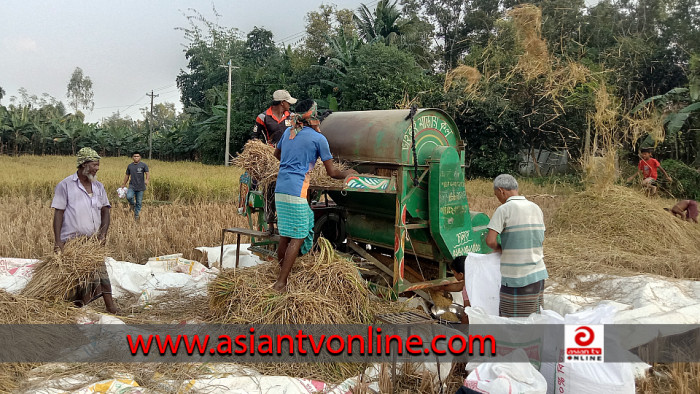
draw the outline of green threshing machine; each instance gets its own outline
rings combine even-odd
[[[348,247],[374,265],[375,271],[384,278],[393,293],[414,292],[447,283],[447,268],[454,258],[469,252],[486,253],[491,250],[484,244],[489,219],[484,213],[470,212],[467,199],[464,172],[464,148],[454,121],[445,113],[436,109],[343,112],[334,112],[321,122],[321,129],[328,141],[334,158],[350,163],[360,174],[347,177],[343,187],[314,187],[312,206],[316,219],[315,234],[321,234],[339,248]],[[260,191],[251,191],[248,195],[245,211],[252,229],[253,224],[252,215],[262,215],[263,199]]]

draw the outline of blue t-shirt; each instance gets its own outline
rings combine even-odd
[[[296,135],[294,139],[290,139],[290,128],[286,129],[282,137],[277,144],[277,147],[281,152],[280,166],[276,186],[275,193],[281,193],[305,198],[309,183],[308,173],[313,169],[319,156],[323,162],[332,159],[327,139],[320,133],[309,127],[303,127]]]

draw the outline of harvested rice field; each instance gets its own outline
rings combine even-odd
[[[577,275],[595,273],[629,276],[645,273],[669,278],[699,280],[700,273],[700,226],[677,220],[662,208],[673,206],[673,199],[648,198],[635,189],[614,186],[605,190],[583,192],[571,185],[556,183],[542,186],[522,179],[520,191],[543,209],[546,224],[545,259],[552,281],[575,281]],[[290,277],[290,292],[282,297],[269,294],[263,284],[271,283],[276,275],[276,264],[272,262],[253,267],[239,275],[224,273],[210,284],[208,297],[193,297],[171,290],[144,307],[138,304],[137,296],[117,298],[120,319],[129,324],[203,322],[248,324],[274,321],[317,323],[331,320],[336,323],[364,323],[378,311],[402,310],[400,304],[389,305],[375,302],[349,261],[346,265],[332,264],[338,259],[327,254],[310,256],[298,262]],[[194,247],[219,245],[222,227],[247,227],[245,219],[237,213],[238,179],[243,170],[237,168],[211,167],[193,163],[170,163],[147,160],[153,180],[145,196],[140,222],[134,222],[125,200],[117,198],[116,188],[120,186],[128,158],[104,158],[97,178],[105,184],[113,207],[106,251],[96,250],[99,255],[107,253],[117,261],[145,264],[150,257],[181,253],[183,259],[207,261]],[[73,158],[24,156],[19,158],[0,157],[0,165],[7,169],[0,176],[0,257],[46,259],[53,251],[51,198],[55,184],[74,171]],[[0,392],[31,391],[40,380],[84,373],[97,378],[109,378],[122,375],[155,392],[176,392],[186,382],[199,376],[221,373],[217,366],[198,364],[155,364],[144,367],[126,364],[93,365],[3,364],[0,368]],[[38,281],[19,296],[0,292],[0,324],[71,323],[80,315],[94,316],[105,309],[100,299],[83,310],[58,301],[65,290],[58,285],[54,293],[46,293],[47,284]],[[637,382],[638,393],[697,392],[698,380],[697,365],[690,364],[654,365],[655,375]],[[266,374],[281,374],[336,383],[362,372],[363,366],[338,364],[318,365],[290,364],[252,364],[242,365]],[[470,209],[491,215],[498,206],[490,180],[473,180],[466,183]],[[424,372],[407,369],[396,383],[382,368],[380,386],[390,391],[395,383],[399,390],[415,392],[437,392],[434,385],[426,384]],[[447,381],[449,392],[455,392],[464,378],[464,365],[454,370]],[[332,294],[353,293],[355,298],[338,300]],[[333,315],[318,315],[327,306],[335,307]],[[72,281],[87,280],[76,271]],[[45,279],[58,274],[48,271]],[[364,392],[361,383],[355,392]],[[240,319],[248,313],[253,318]],[[68,288],[75,282],[60,285]],[[309,279],[307,272],[317,273]]]

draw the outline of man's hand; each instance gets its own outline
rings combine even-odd
[[[60,241],[55,241],[54,248],[54,252],[58,252],[62,251],[65,244],[65,242],[58,240]]]

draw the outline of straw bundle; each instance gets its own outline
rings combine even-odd
[[[276,180],[279,169],[279,162],[274,156],[274,148],[271,147],[258,140],[248,140],[243,150],[237,157],[233,159],[232,164],[243,168],[260,184],[264,185]],[[334,179],[327,175],[323,162],[319,158],[309,176],[310,178],[310,185],[314,186],[329,187],[343,187],[343,180]],[[349,169],[350,165],[344,162],[336,161],[333,163],[338,169],[343,170]]]
[[[65,324],[74,323],[77,314],[77,310],[64,303],[51,303],[19,295],[13,295],[0,289],[0,324]]]
[[[700,279],[700,245],[697,241],[700,237],[700,226],[677,219],[663,209],[669,205],[661,200],[647,198],[640,192],[618,186],[610,186],[600,190],[589,190],[569,197],[557,211],[552,228],[559,230],[546,237],[544,248],[547,267],[553,277],[572,278],[581,274],[599,273],[629,275],[643,273],[656,274],[675,278]]]
[[[221,323],[238,324],[357,324],[370,322],[373,316],[370,301],[370,294],[358,272],[357,267],[351,262],[335,256],[332,247],[324,238],[319,239],[320,252],[298,258],[288,278],[287,292],[279,293],[272,289],[272,285],[276,280],[279,270],[278,264],[273,262],[236,270],[225,270],[209,286],[209,303],[216,320]]]
[[[76,287],[85,287],[95,278],[96,273],[100,268],[104,269],[104,259],[107,254],[106,249],[96,238],[82,237],[67,241],[62,252],[49,254],[38,264],[30,281],[21,293],[26,296],[49,301],[58,302],[68,299]]]
[[[245,144],[242,152],[232,160],[232,164],[245,169],[250,175],[254,179],[261,184],[264,185],[276,180],[277,174],[279,170],[279,161],[274,156],[274,148],[256,139],[251,139]]]
[[[465,65],[461,65],[449,71],[448,71],[446,75],[443,89],[446,92],[452,89],[453,85],[463,86],[463,92],[466,93],[475,91],[474,87],[480,80],[482,76],[480,72],[476,68]]]
[[[521,72],[528,81],[547,73],[551,68],[551,61],[548,52],[546,42],[541,36],[541,10],[536,6],[529,4],[524,4],[515,7],[508,12],[508,16],[511,17],[515,26],[517,35],[524,52],[520,57],[517,65],[515,69]]]
[[[311,186],[326,187],[335,187],[340,188],[344,187],[344,180],[331,178],[327,173],[323,163],[319,158],[309,176],[309,183]],[[344,171],[351,168],[351,167],[348,163],[340,161],[334,161],[335,167],[342,171]]]

